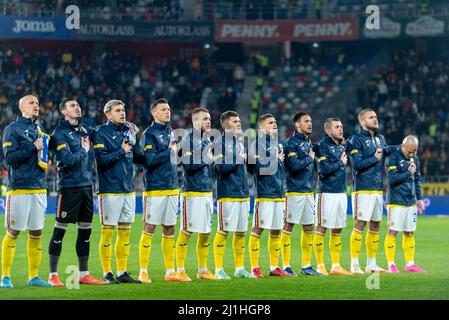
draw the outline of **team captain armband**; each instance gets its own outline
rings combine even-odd
[[[95,144],[93,147],[95,148],[93,149],[104,148],[104,144]]]
[[[289,154],[288,152],[288,157],[296,156],[298,154],[295,152],[290,152]]]
[[[350,153],[351,155],[359,152],[359,150],[357,149],[353,149],[355,150],[351,150]]]
[[[46,170],[48,169],[48,151],[49,147],[50,135],[49,135],[45,133],[38,127],[38,140],[41,140],[43,144],[43,149],[38,152],[38,164],[41,169]]]
[[[12,142],[4,142],[3,145],[4,149],[6,147],[12,146]]]
[[[58,151],[62,149],[67,147],[67,145],[65,144],[60,144],[62,145],[57,146],[56,150]]]
[[[147,145],[144,147],[144,151],[149,150],[147,149],[151,149],[154,147],[151,145]]]
[[[389,166],[388,168],[388,172],[389,171],[397,169],[397,166]]]
[[[323,161],[327,159],[325,156],[323,156],[319,158],[318,161]]]
[[[189,152],[185,152],[183,156],[191,156],[192,154],[192,152],[188,151]]]

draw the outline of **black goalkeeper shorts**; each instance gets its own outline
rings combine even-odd
[[[60,223],[71,223],[84,222],[91,223],[93,218],[93,193],[92,186],[84,186],[86,187],[64,188],[59,191],[57,199],[57,210],[56,221]]]

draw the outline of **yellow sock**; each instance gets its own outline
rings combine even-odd
[[[272,235],[270,232],[268,239],[268,247],[270,262],[270,266],[278,266],[279,257],[281,245],[281,235]]]
[[[116,259],[117,271],[119,272],[123,272],[127,270],[127,265],[130,249],[130,226],[119,226],[117,232],[117,238],[115,248]]]
[[[283,266],[288,266],[290,265],[291,255],[291,232],[283,230],[281,234],[281,246],[282,262]]]
[[[162,242],[161,244],[165,267],[166,270],[173,270],[174,268],[175,254],[175,242],[174,235],[164,235],[163,233],[162,238]]]
[[[342,248],[341,241],[341,234],[335,234],[331,233],[329,242],[330,248],[331,260],[333,265],[341,263],[340,262],[340,257]]]
[[[387,233],[384,244],[387,261],[390,264],[394,264],[395,260],[396,241],[396,237],[392,235],[388,234]]]
[[[99,245],[99,254],[103,271],[105,273],[112,272],[111,264],[112,254],[112,240],[114,231],[114,227],[110,226],[102,226],[101,229],[101,235]]]
[[[233,240],[234,261],[235,266],[236,270],[238,268],[244,267],[244,263],[245,243],[245,234],[243,233],[234,233]]]
[[[251,266],[252,268],[259,267],[259,263],[260,245],[260,236],[256,234],[252,233],[251,233],[249,241],[249,253]]]
[[[28,235],[27,247],[28,261],[29,279],[31,279],[37,276],[38,276],[38,271],[42,258],[42,236],[34,236]]]
[[[350,255],[352,259],[358,259],[359,257],[362,246],[362,232],[358,230],[354,229],[353,230],[350,237]]]
[[[214,241],[214,255],[215,269],[222,269],[223,267],[223,262],[225,250],[227,235],[226,233],[222,233],[221,231],[218,231],[215,236]]]
[[[365,241],[366,245],[367,254],[367,258],[375,258],[378,250],[379,244],[379,234],[378,232],[368,231]]]
[[[407,237],[404,233],[402,240],[402,245],[405,257],[405,260],[407,263],[412,262],[414,261],[415,243],[414,235],[408,236]]]
[[[313,244],[313,233],[311,232],[306,231],[302,231],[301,238],[302,259],[302,266],[310,266],[311,264],[311,260]]]
[[[16,246],[17,238],[18,237],[10,235],[7,231],[2,242],[2,277],[9,276],[11,275],[11,267],[13,262],[16,249]]]
[[[150,256],[151,252],[152,239],[153,235],[144,231],[143,231],[141,235],[140,241],[139,244],[139,251],[140,269],[147,269]]]
[[[324,235],[319,233],[315,232],[313,240],[313,244],[316,260],[318,265],[324,264]]]
[[[200,234],[202,233],[198,234],[197,243],[197,253],[198,267],[201,268],[207,268],[207,261],[209,253],[209,234]]]
[[[187,252],[187,247],[190,236],[184,232],[181,231],[177,239],[176,246],[176,260],[177,268],[180,269],[185,269],[185,263]]]

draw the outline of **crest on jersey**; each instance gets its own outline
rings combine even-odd
[[[375,137],[376,144],[379,146],[381,145],[381,142],[379,137]]]

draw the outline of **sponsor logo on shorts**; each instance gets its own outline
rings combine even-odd
[[[104,216],[104,220],[108,220],[108,216],[106,216],[108,215]]]
[[[194,225],[191,223],[189,223],[189,227],[192,227]]]
[[[11,220],[11,223],[12,225],[15,224],[15,220]]]
[[[262,226],[264,224],[264,220],[261,220],[260,223]]]
[[[67,216],[67,212],[66,211],[62,211],[61,216],[62,218],[66,218]]]
[[[323,224],[326,224],[327,220],[325,219],[323,219]]]

